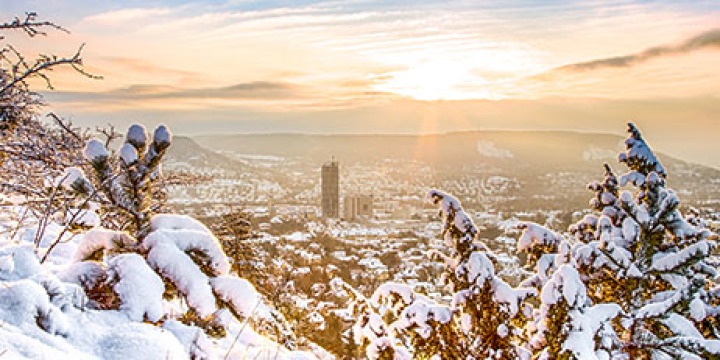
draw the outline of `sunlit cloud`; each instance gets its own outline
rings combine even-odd
[[[668,56],[683,54],[708,48],[720,48],[720,29],[714,29],[693,37],[678,45],[673,45],[652,47],[641,52],[628,55],[617,56],[565,65],[554,69],[560,71],[582,71],[610,67],[628,67],[653,59]]]
[[[717,95],[720,73],[706,65],[718,61],[717,38],[717,18],[720,10],[711,3],[640,2],[624,0],[616,1],[478,3],[461,1],[421,1],[410,7],[397,3],[365,1],[333,1],[278,5],[259,2],[194,2],[181,5],[160,1],[147,8],[132,7],[86,10],[65,25],[73,30],[73,39],[87,42],[86,62],[90,69],[106,78],[98,83],[60,72],[56,86],[72,96],[73,105],[88,99],[87,109],[112,103],[117,112],[135,106],[147,108],[168,106],[161,99],[213,110],[218,106],[243,108],[258,105],[258,111],[345,109],[404,99],[431,101],[571,98],[638,99]],[[250,84],[292,84],[292,89],[265,90],[283,96],[243,97],[232,86]],[[148,84],[164,88],[164,93],[129,98],[125,90],[137,89]],[[61,106],[69,106],[68,94],[57,94]]]

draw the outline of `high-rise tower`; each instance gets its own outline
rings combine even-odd
[[[334,159],[330,162],[322,165],[321,172],[321,184],[322,206],[322,213],[325,218],[339,218],[339,168],[338,163]]]

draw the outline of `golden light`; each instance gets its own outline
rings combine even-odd
[[[375,84],[374,90],[389,92],[419,100],[468,100],[473,99],[496,100],[504,99],[517,92],[515,85],[520,78],[537,71],[545,66],[541,54],[513,44],[481,43],[473,44],[471,50],[438,47],[429,49],[425,48],[415,52],[380,60],[403,69],[383,74],[383,80]]]
[[[477,84],[483,80],[470,73],[470,69],[464,64],[440,59],[411,65],[405,70],[389,73],[386,81],[376,85],[376,90],[390,92],[420,100],[456,100],[468,98],[472,95],[476,95],[477,86],[473,86],[472,91],[468,91],[467,84],[472,83]],[[487,92],[484,97],[492,95]]]

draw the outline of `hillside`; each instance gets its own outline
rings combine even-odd
[[[243,164],[217,152],[201,146],[191,138],[180,136],[174,137],[174,144],[168,151],[165,159],[165,163],[176,169],[185,167],[200,168],[210,168],[218,166],[224,169],[243,170]]]
[[[586,169],[596,169],[598,161],[613,160],[617,151],[623,147],[621,136],[607,134],[581,133],[565,131],[472,131],[432,135],[323,135],[301,134],[258,134],[210,135],[193,137],[197,144],[212,150],[248,154],[258,154],[288,157],[304,157],[320,161],[334,156],[342,162],[350,163],[363,160],[385,158],[417,160],[437,165],[451,163],[458,165],[473,163],[500,165],[525,166],[559,169],[567,168]],[[683,161],[660,154],[667,166],[685,165]]]

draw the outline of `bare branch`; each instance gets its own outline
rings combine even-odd
[[[19,70],[20,66],[15,66],[13,69],[14,77],[0,88],[0,93],[3,93],[20,83],[24,83],[28,78],[35,77],[39,77],[46,81],[48,88],[53,89],[52,85],[46,75],[43,74],[43,71],[48,71],[60,65],[71,65],[77,70],[76,66],[82,66],[81,53],[84,43],[78,50],[74,56],[70,58],[59,58],[55,56],[50,56],[42,55],[36,60],[34,64],[30,66],[22,59],[17,65],[22,65],[24,71]],[[16,50],[15,54],[19,54]],[[86,73],[80,72],[84,75]]]
[[[83,141],[82,136],[78,135],[76,131],[72,129],[72,123],[68,122],[69,123],[66,123],[59,117],[55,114],[51,112],[47,114],[47,116],[52,118],[61,128],[62,129],[68,133],[76,139],[81,142]]]
[[[109,124],[105,127],[96,127],[96,131],[103,135],[106,139],[105,142],[105,148],[109,148],[110,144],[116,139],[121,137],[122,135],[116,131],[115,126],[111,124]]]
[[[71,33],[68,30],[56,24],[49,21],[37,21],[37,13],[33,12],[27,12],[24,21],[17,17],[14,18],[13,21],[0,24],[0,30],[23,30],[28,36],[33,37],[39,35],[45,36],[47,34],[40,29],[48,27],[67,33]]]

